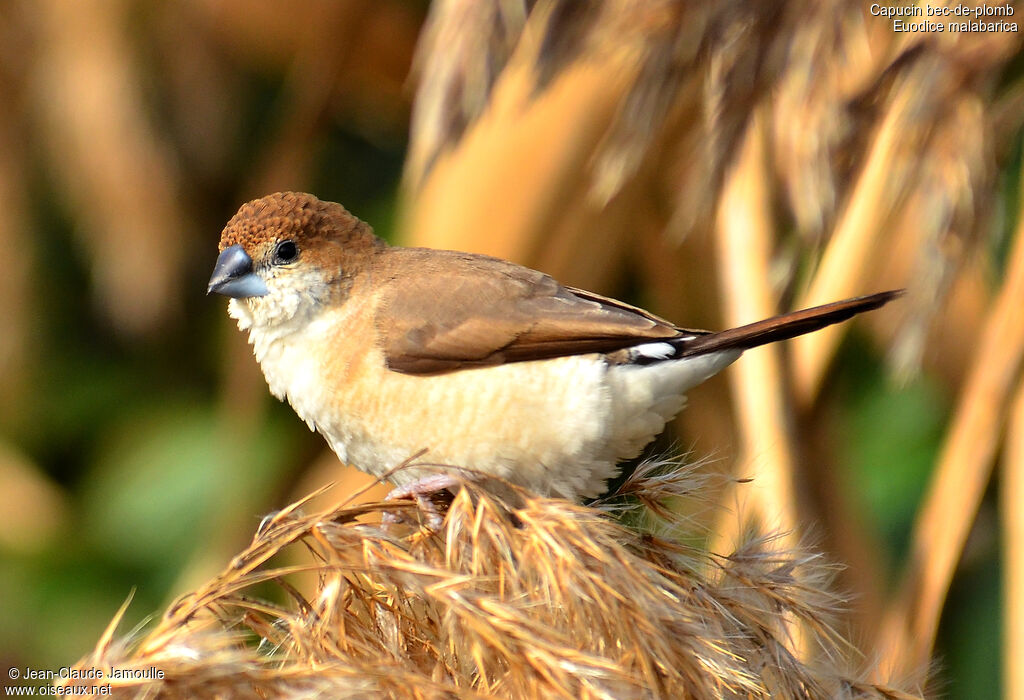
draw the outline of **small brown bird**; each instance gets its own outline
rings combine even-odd
[[[626,303],[563,285],[541,272],[483,255],[433,249],[390,247],[343,207],[303,193],[277,193],[245,204],[224,228],[208,291],[230,296],[229,313],[246,331],[273,395],[289,402],[303,421],[323,435],[341,460],[379,477],[424,449],[430,463],[447,464],[507,480],[540,493],[578,499],[599,495],[622,461],[635,457],[684,406],[686,391],[723,369],[747,349],[807,333],[885,304],[900,292],[885,292],[791,313],[722,332],[688,330]],[[389,477],[407,494],[438,480],[421,481],[427,472],[408,468]]]

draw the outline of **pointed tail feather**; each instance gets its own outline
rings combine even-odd
[[[860,313],[879,308],[895,298],[903,295],[905,290],[894,290],[853,298],[784,314],[728,330],[695,337],[685,341],[676,357],[690,356],[731,349],[745,350],[769,343],[784,340],[815,331],[830,325],[844,321]]]

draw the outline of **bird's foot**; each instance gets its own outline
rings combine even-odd
[[[447,491],[450,496],[454,496],[455,490],[462,482],[448,474],[433,474],[419,479],[413,482],[395,488],[388,493],[385,500],[390,501],[411,497],[417,504],[421,513],[425,513],[427,517],[427,526],[431,529],[436,531],[441,529],[444,519],[438,509],[438,503],[450,504],[450,497],[446,497],[442,494]],[[385,524],[400,522],[403,518],[400,511],[384,511],[383,520]]]

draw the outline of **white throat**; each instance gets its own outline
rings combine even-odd
[[[229,315],[237,320],[239,328],[249,332],[249,339],[272,394],[281,400],[287,400],[311,429],[316,429],[318,414],[324,401],[323,372],[322,363],[312,349],[320,347],[336,322],[326,319],[333,314],[323,314],[318,304],[306,304],[287,319],[268,324],[258,323],[247,303],[243,300],[230,299]]]

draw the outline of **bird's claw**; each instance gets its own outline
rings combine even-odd
[[[461,483],[452,476],[444,474],[435,474],[418,479],[413,482],[395,488],[386,495],[385,500],[390,501],[411,497],[417,504],[420,513],[426,513],[427,519],[426,524],[432,530],[437,531],[442,528],[444,519],[438,509],[433,497],[440,492],[446,490],[454,494],[455,488]],[[382,519],[384,524],[401,522],[403,517],[400,511],[384,511]]]

